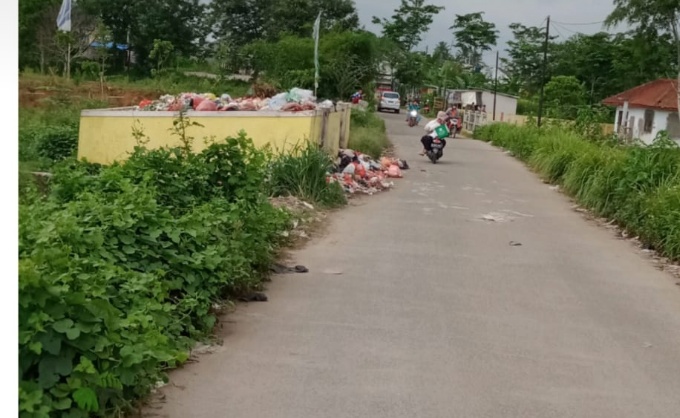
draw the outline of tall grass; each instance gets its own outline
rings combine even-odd
[[[391,144],[388,138],[384,121],[374,112],[357,109],[352,109],[350,129],[349,148],[356,150],[369,155],[374,158],[379,158],[385,150],[391,146]]]
[[[303,200],[328,208],[341,206],[346,203],[346,198],[343,190],[338,183],[328,183],[326,179],[328,172],[332,170],[333,162],[328,154],[313,143],[306,142],[297,145],[287,152],[283,150],[276,152],[271,161],[269,184],[271,194],[275,196],[293,195]]]
[[[573,131],[560,127],[551,127],[540,129],[530,126],[519,126],[497,123],[479,128],[475,133],[475,137],[508,149],[525,162],[546,180],[560,185],[583,205],[599,215],[613,220],[631,232],[639,236],[643,243],[671,259],[680,260],[680,148],[667,141],[661,140],[650,146],[621,147],[607,142],[590,141]]]

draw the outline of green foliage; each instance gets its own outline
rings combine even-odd
[[[105,167],[68,160],[54,166],[50,193],[45,197],[34,196],[20,205],[19,262],[19,309],[20,417],[70,416],[77,417],[118,415],[165,377],[162,372],[185,361],[192,343],[210,333],[216,321],[213,304],[259,286],[289,221],[289,214],[273,207],[266,201],[265,178],[268,158],[243,135],[212,143],[202,153],[192,153],[183,148],[151,150],[137,148],[126,163]],[[325,172],[309,171],[316,182],[325,182]]]
[[[489,51],[496,43],[498,36],[498,32],[495,27],[494,23],[484,21],[483,16],[484,12],[477,12],[463,15],[456,14],[454,24],[448,29],[453,29],[456,42],[455,46],[459,49],[461,57],[469,64],[475,67],[481,62],[481,56],[484,51]]]
[[[33,133],[38,156],[54,161],[59,161],[69,157],[73,156],[77,148],[78,140],[78,125],[58,125],[49,127]]]
[[[638,235],[643,242],[666,256],[676,260],[680,258],[680,149],[676,143],[663,134],[650,146],[621,147],[608,142],[588,140],[574,131],[561,128],[551,128],[521,127],[497,122],[480,128],[475,133],[475,137],[492,142],[511,151],[519,158],[525,161],[543,177],[562,186],[582,204],[601,216],[613,219],[632,233]]]
[[[333,161],[327,153],[314,144],[308,142],[302,145],[295,146],[291,152],[281,151],[272,162],[270,170],[269,186],[273,195],[278,196],[292,195],[306,201],[314,203],[323,207],[337,207],[346,203],[344,191],[338,183],[330,183],[326,181],[327,174],[332,170]]]
[[[547,116],[556,118],[573,119],[576,115],[580,106],[585,105],[585,91],[582,84],[576,77],[570,76],[556,76],[551,78],[545,86],[544,100],[548,108]]]
[[[400,6],[395,10],[391,19],[383,19],[373,16],[372,23],[382,26],[382,35],[396,44],[404,50],[409,52],[421,42],[423,34],[427,32],[433,21],[433,17],[445,8],[444,7],[426,4],[424,0],[401,0]]]
[[[149,58],[154,65],[155,68],[152,71],[152,75],[156,77],[160,76],[172,57],[174,47],[171,42],[158,39],[154,39],[152,48],[149,54]]]
[[[384,121],[378,116],[374,112],[357,109],[353,109],[351,115],[350,135],[348,147],[369,155],[374,158],[378,158],[383,155],[384,151],[392,145],[388,138]]]

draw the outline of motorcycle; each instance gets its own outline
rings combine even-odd
[[[449,136],[453,138],[456,138],[456,134],[460,131],[462,127],[462,123],[458,117],[454,117],[447,120],[447,127],[449,130]]]
[[[408,122],[408,126],[411,127],[416,126],[418,123],[418,112],[415,110],[411,110],[409,113]]]
[[[439,159],[443,156],[443,150],[444,144],[443,140],[438,138],[434,138],[431,145],[431,150],[427,152],[427,157],[431,160],[433,164],[436,164]]]

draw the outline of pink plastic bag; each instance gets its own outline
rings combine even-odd
[[[389,166],[388,172],[388,176],[392,178],[402,178],[402,175],[401,170],[398,165],[393,164]]]
[[[210,100],[204,100],[196,107],[196,111],[216,111],[217,107],[216,103]]]

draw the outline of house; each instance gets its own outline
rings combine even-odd
[[[483,106],[487,113],[492,117],[494,102],[494,92],[486,90],[470,89],[468,90],[447,90],[446,95],[446,99],[448,106],[459,106],[462,108],[479,105],[481,109]],[[518,97],[496,92],[496,99],[496,120],[503,120],[503,116],[516,114]]]
[[[659,131],[666,130],[672,139],[680,140],[680,121],[678,117],[678,110],[677,93],[678,81],[671,79],[659,79],[636,87],[605,99],[602,103],[617,108],[615,118],[615,131],[620,136],[627,138],[638,138],[647,144],[651,144]]]

